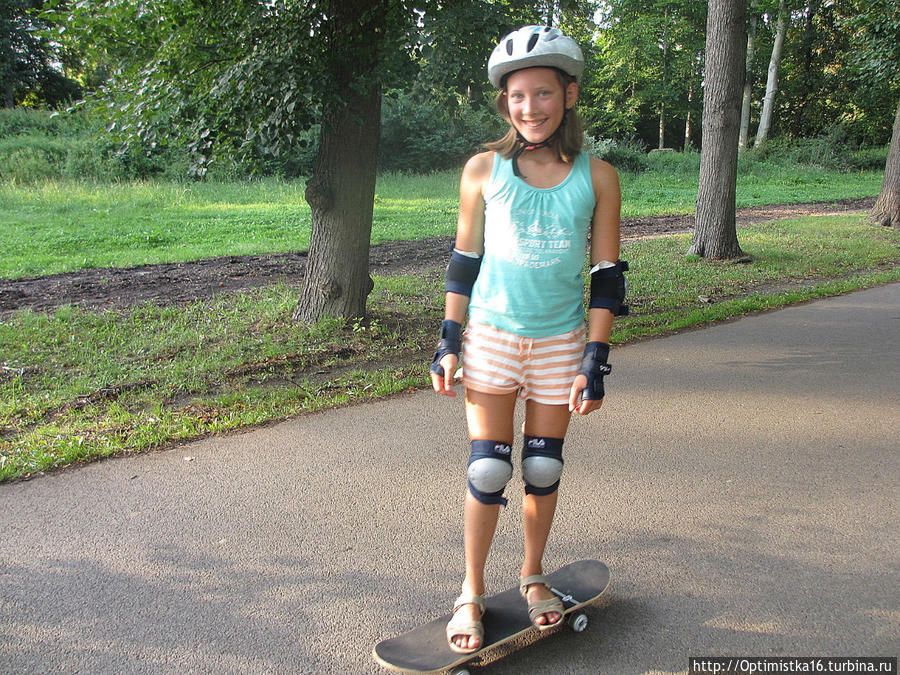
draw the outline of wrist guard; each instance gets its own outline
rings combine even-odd
[[[445,376],[444,368],[440,365],[440,361],[446,354],[452,354],[458,357],[461,351],[462,327],[460,323],[446,318],[442,323],[440,337],[429,371],[441,377]]]
[[[604,398],[605,393],[603,381],[603,377],[611,372],[611,367],[607,362],[610,348],[608,344],[597,341],[593,341],[586,344],[579,373],[587,376],[587,384],[582,393],[582,400],[599,400]]]

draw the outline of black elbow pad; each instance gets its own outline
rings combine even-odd
[[[446,281],[445,291],[470,297],[474,284],[479,272],[482,260],[481,256],[475,258],[464,255],[454,249],[447,268],[445,277]]]
[[[616,316],[629,314],[629,308],[624,303],[627,291],[627,282],[623,273],[629,269],[627,261],[620,260],[614,266],[592,271],[591,276],[590,308],[604,308],[609,310]]]

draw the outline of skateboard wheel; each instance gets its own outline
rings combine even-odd
[[[583,632],[587,628],[589,621],[587,615],[583,613],[576,613],[569,620],[569,624],[574,632],[579,633]]]
[[[450,675],[471,675],[469,669],[465,667],[460,667],[458,668],[454,668],[450,673]]]

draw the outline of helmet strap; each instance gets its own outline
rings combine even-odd
[[[567,109],[559,126],[548,138],[543,141],[536,143],[529,143],[517,130],[518,145],[512,157],[512,167],[514,175],[521,178],[524,177],[519,168],[518,159],[520,155],[527,151],[553,147],[561,129],[565,125],[568,115],[568,109]]]

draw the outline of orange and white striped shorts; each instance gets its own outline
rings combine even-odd
[[[568,405],[571,386],[580,366],[583,355],[585,326],[556,336],[533,338],[522,337],[491,326],[470,321],[464,333],[462,357],[462,372],[458,374],[467,388],[488,394],[507,394],[518,390],[520,398],[550,405]]]

